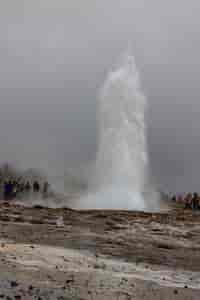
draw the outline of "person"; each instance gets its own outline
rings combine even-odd
[[[45,183],[44,181],[43,190],[43,197],[46,198],[48,196],[49,184],[47,181]]]
[[[13,185],[11,181],[9,180],[8,180],[4,182],[4,199],[7,201],[11,200],[13,196]]]
[[[25,188],[26,192],[30,192],[31,188],[31,185],[29,181],[27,181],[25,185]]]
[[[24,184],[25,183],[21,181],[19,184],[19,189],[20,193],[23,193],[24,191],[24,186],[25,188]]]
[[[17,185],[18,184],[14,183],[13,188],[13,198],[17,198]]]
[[[192,199],[192,209],[194,210],[198,209],[198,197],[199,199],[198,193],[194,193]]]
[[[198,195],[198,200],[197,209],[200,210],[200,195]]]
[[[172,200],[174,202],[176,202],[177,201],[176,196],[177,195],[173,195]]]
[[[21,192],[20,183],[19,181],[16,181],[16,194],[19,198]]]
[[[183,196],[180,194],[178,197],[177,202],[180,204],[184,203],[183,202]]]
[[[40,186],[38,182],[39,181],[34,181],[33,186],[33,190],[36,194],[37,193],[40,191]]]
[[[185,209],[192,209],[192,194],[190,193],[188,193],[185,198],[184,200],[185,204]]]
[[[7,202],[8,198],[8,182],[9,181],[5,180],[3,186],[4,193],[3,191],[4,196],[4,200],[6,200]]]

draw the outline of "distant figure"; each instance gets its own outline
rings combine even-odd
[[[4,193],[3,191],[4,199],[5,200],[7,201],[8,199],[8,182],[6,181],[4,181],[3,187]]]
[[[16,198],[17,196],[17,182],[15,181],[13,181],[13,198]]]
[[[184,200],[185,204],[185,209],[192,209],[192,194],[190,193],[188,193],[185,198]]]
[[[10,181],[5,181],[4,184],[4,199],[7,201],[11,200],[13,196],[13,185],[11,181],[9,180]]]
[[[33,184],[33,190],[36,194],[37,193],[40,191],[40,186],[38,182],[39,181],[35,181]]]
[[[183,203],[183,199],[182,195],[179,195],[177,201],[178,203],[182,204]]]
[[[198,201],[199,197],[197,193],[194,193],[192,199],[192,209],[194,210],[198,209]]]
[[[19,189],[20,193],[23,193],[24,191],[24,187],[25,187],[23,182],[20,182],[19,185]]]
[[[175,194],[172,198],[172,201],[175,202],[177,201],[176,196]]]
[[[16,185],[16,194],[18,197],[21,191],[20,192],[21,188],[20,190],[20,184],[17,180]]]
[[[30,192],[31,189],[31,185],[29,181],[27,181],[25,185],[25,190],[26,192]]]
[[[47,181],[45,183],[44,181],[43,190],[43,197],[46,198],[48,196],[49,184]]]

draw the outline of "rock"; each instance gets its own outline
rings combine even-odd
[[[11,281],[11,283],[10,283],[12,288],[19,286],[17,285],[19,284],[15,281]]]
[[[45,208],[40,205],[36,205],[34,206],[33,207],[33,208],[41,210],[42,209],[43,209]]]

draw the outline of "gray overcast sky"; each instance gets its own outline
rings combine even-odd
[[[153,174],[160,185],[170,190],[200,190],[200,158],[200,66],[199,62],[200,44],[200,2],[196,0],[97,0],[17,0],[0,1],[0,138],[1,142],[0,153],[0,160],[12,160],[26,167],[38,167],[62,169],[64,165],[77,165],[94,157],[96,141],[96,127],[95,120],[97,95],[107,73],[123,51],[131,44],[141,76],[143,89],[148,98],[149,109],[148,118],[148,134],[150,158]]]

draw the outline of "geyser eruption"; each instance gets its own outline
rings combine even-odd
[[[133,56],[127,56],[124,60],[122,65],[109,74],[102,90],[99,102],[99,141],[96,162],[92,178],[89,183],[89,195],[80,199],[77,205],[78,208],[89,209],[93,208],[98,209],[124,209],[128,210],[135,209],[142,210],[146,208],[145,202],[143,197],[144,187],[147,183],[148,171],[148,159],[146,143],[145,112],[146,100],[140,89],[140,81]]]

